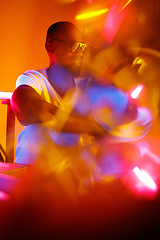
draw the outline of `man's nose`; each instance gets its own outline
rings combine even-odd
[[[77,50],[76,49],[76,54],[80,56],[83,56],[84,54],[81,47],[79,46]]]

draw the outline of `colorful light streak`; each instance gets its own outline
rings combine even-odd
[[[120,11],[120,7],[119,4],[112,4],[114,5],[110,8],[109,12],[106,17],[103,31],[102,32],[104,36],[107,43],[111,44],[121,25],[125,17],[125,13],[124,11]]]
[[[138,144],[138,145],[141,155],[142,156],[146,154],[152,159],[152,161],[156,162],[156,163],[160,164],[160,158],[158,156],[148,149],[148,145],[146,144]]]
[[[121,9],[120,11],[121,11],[133,0],[129,0]]]
[[[95,17],[105,13],[109,11],[109,8],[105,8],[107,9],[104,9],[92,12],[84,13],[76,16],[75,19],[79,20],[82,19],[86,19]]]
[[[138,98],[144,87],[142,84],[140,84],[130,93],[132,94],[130,94],[133,99],[134,99]]]
[[[148,187],[154,191],[158,190],[157,189],[157,186],[153,180],[149,175],[148,173],[143,170],[141,170],[137,167],[136,166],[133,170],[133,171],[140,180]]]
[[[160,158],[154,154],[154,153],[147,149],[146,154],[148,154],[148,156],[150,156],[153,161],[159,164],[160,164]]]

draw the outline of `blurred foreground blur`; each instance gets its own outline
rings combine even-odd
[[[82,28],[87,24],[98,29],[98,37],[93,36],[93,40],[97,40],[98,44],[96,51],[91,55],[89,64],[85,66],[83,74],[87,74],[102,86],[99,102],[95,102],[94,94],[90,94],[93,101],[91,105],[93,116],[106,130],[112,130],[117,127],[111,136],[96,140],[85,136],[79,139],[80,147],[73,147],[59,146],[54,148],[48,159],[39,159],[33,166],[28,167],[28,171],[23,179],[17,179],[6,175],[0,177],[0,233],[1,239],[118,239],[140,239],[144,238],[159,239],[160,191],[160,143],[159,116],[160,100],[159,67],[160,53],[156,50],[148,47],[148,39],[146,35],[153,31],[142,13],[138,13],[128,5],[130,10],[127,18],[126,8],[122,8],[127,1],[115,1],[109,12],[105,0],[104,9],[109,14],[101,20],[94,17],[81,23]],[[103,87],[109,86],[117,87],[129,94],[139,107],[139,118],[129,124],[116,125],[124,110],[122,102],[125,97],[119,93],[119,97],[104,108],[103,104],[107,98],[112,99],[113,94],[108,93],[103,94]],[[139,32],[140,42],[131,33],[131,39],[127,39],[127,31],[135,33],[137,21],[144,31]],[[124,28],[121,35],[118,31],[126,19],[128,28]],[[82,113],[88,107],[83,99]],[[68,4],[75,1],[64,1],[59,2]],[[54,156],[56,164],[51,164]],[[115,113],[110,112],[114,105]],[[90,93],[96,92],[93,87]],[[67,141],[68,146],[72,138]],[[132,21],[136,23],[131,25]]]

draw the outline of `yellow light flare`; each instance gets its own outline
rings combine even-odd
[[[124,5],[120,11],[121,11],[133,0],[128,0],[128,2]]]
[[[92,12],[84,13],[76,16],[75,19],[79,19],[77,20],[81,19],[85,19],[92,18],[96,16],[100,15],[109,11],[109,8],[105,8],[107,9],[104,9]]]

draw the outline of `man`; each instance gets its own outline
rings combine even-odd
[[[17,80],[16,89],[14,92],[11,100],[12,108],[20,122],[25,126],[36,123],[49,123],[50,119],[53,124],[52,128],[54,125],[53,117],[59,107],[61,107],[66,113],[67,120],[62,123],[62,132],[88,133],[102,134],[104,131],[101,126],[83,118],[80,118],[74,115],[68,116],[67,104],[63,101],[63,97],[67,98],[66,101],[70,101],[76,90],[76,86],[74,77],[78,77],[79,76],[84,53],[89,47],[84,41],[84,39],[80,31],[70,22],[57,22],[48,29],[45,46],[49,56],[50,62],[50,67],[37,71],[28,71],[21,75]],[[17,163],[23,161],[22,159],[16,160]],[[58,127],[54,129],[57,131]]]
[[[91,50],[91,46],[87,45],[84,40],[83,36],[76,26],[69,22],[56,22],[48,28],[45,46],[50,60],[50,67],[37,71],[33,70],[27,71],[18,77],[15,90],[12,96],[11,103],[12,108],[19,121],[26,127],[19,135],[17,140],[16,155],[15,163],[31,164],[42,161],[44,166],[48,165],[50,170],[55,173],[62,185],[69,186],[68,192],[72,195],[73,189],[79,189],[83,191],[83,184],[90,185],[97,178],[98,174],[96,163],[93,154],[96,150],[96,147],[92,153],[90,147],[92,144],[92,137],[101,137],[106,135],[120,123],[122,125],[127,122],[133,121],[137,116],[137,109],[134,104],[130,103],[128,95],[112,86],[106,91],[106,87],[95,85],[91,88],[87,88],[87,78],[79,80],[78,76],[80,75],[81,66],[84,54]],[[106,115],[101,107],[101,100],[106,102],[110,112],[115,108],[114,115],[110,114]],[[108,103],[108,99],[113,99]],[[105,122],[106,118],[110,121]],[[115,117],[117,118],[114,122]]]
[[[73,110],[79,91],[83,90],[79,85],[86,85],[86,79],[82,82],[76,83],[74,78],[79,76],[84,53],[91,49],[85,42],[83,36],[79,30],[71,22],[57,22],[49,27],[47,33],[45,46],[50,59],[50,63],[49,67],[42,70],[34,71],[35,70],[28,71],[18,77],[16,84],[16,88],[12,96],[11,102],[12,108],[20,123],[27,127],[18,135],[15,158],[15,163],[27,164],[30,165],[40,161],[45,162],[44,165],[50,164],[55,168],[54,172],[62,171],[61,166],[71,155],[72,160],[75,158],[87,159],[88,162],[92,155],[84,148],[83,154],[86,157],[81,157],[82,151],[83,140],[80,134],[83,133],[88,133],[92,135],[102,135],[107,132],[94,120],[85,119],[85,113],[79,114]]]

